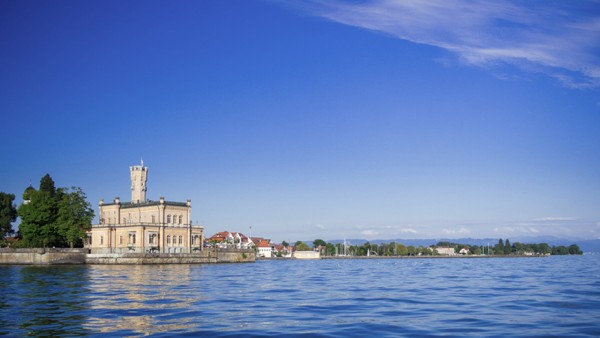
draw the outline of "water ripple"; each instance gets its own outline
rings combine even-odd
[[[0,335],[17,336],[177,336],[278,336],[283,335],[334,337],[345,336],[578,336],[600,336],[600,255],[574,257],[478,259],[402,259],[291,261],[261,261],[254,264],[140,266],[0,267],[0,284],[3,292],[0,298]]]

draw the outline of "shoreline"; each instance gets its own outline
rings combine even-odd
[[[363,259],[483,259],[490,258],[488,259],[497,258],[541,258],[550,257],[550,255],[451,255],[438,255],[436,256],[322,256],[318,258],[314,258],[313,260],[340,260]],[[255,261],[282,260],[311,260],[309,259],[300,259],[293,257],[273,257],[269,258],[261,257],[257,257]]]
[[[197,253],[173,253],[169,254],[161,253],[118,253],[94,254],[88,253],[88,250],[83,248],[71,249],[38,248],[24,249],[8,249],[4,248],[0,250],[0,266],[5,265],[117,265],[121,264],[126,265],[145,265],[168,264],[209,264],[232,263],[248,263],[255,262],[256,258],[254,250],[207,250]]]

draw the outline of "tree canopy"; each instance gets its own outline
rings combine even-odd
[[[324,240],[320,239],[315,239],[313,242],[313,247],[316,248],[320,246],[326,247],[324,246],[326,246],[326,242]]]
[[[93,210],[87,201],[84,192],[78,187],[56,189],[51,176],[47,174],[41,179],[39,190],[31,189],[26,190],[30,201],[19,206],[18,214],[21,219],[19,230],[22,237],[22,246],[31,247],[67,247],[81,246],[86,232],[90,227],[94,214]]]
[[[12,228],[12,222],[16,221],[17,215],[17,210],[13,202],[15,198],[15,194],[0,192],[0,239],[4,239],[5,236],[10,236],[14,232]]]
[[[305,243],[301,241],[297,241],[295,244],[295,247],[296,251],[309,251],[310,249],[310,247]]]

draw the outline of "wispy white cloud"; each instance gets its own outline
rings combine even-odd
[[[536,234],[540,232],[538,229],[532,226],[522,225],[516,225],[514,226],[507,226],[497,227],[493,230],[497,233],[504,234]]]
[[[324,230],[327,228],[324,225],[320,224],[313,224],[313,228],[314,227],[318,229]]]
[[[309,0],[302,3],[301,7],[309,13],[340,23],[385,33],[412,42],[440,47],[457,55],[466,63],[488,68],[498,68],[503,65],[514,65],[526,73],[541,72],[556,79],[565,86],[576,88],[600,87],[600,64],[599,60],[600,32],[600,3],[592,0],[554,2],[544,1],[525,1],[505,0],[480,2],[465,0],[425,0],[415,1],[373,0],[349,2],[336,0]]]
[[[379,235],[379,232],[376,231],[371,229],[369,229],[361,231],[361,235],[368,237],[373,237]]]
[[[464,227],[461,227],[457,229],[448,229],[446,228],[442,230],[442,233],[445,235],[467,235],[471,233],[472,232],[468,229]]]
[[[416,234],[419,232],[415,229],[411,228],[402,228],[397,231],[400,233],[406,234],[407,233],[412,234]]]

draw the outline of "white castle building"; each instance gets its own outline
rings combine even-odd
[[[102,198],[99,203],[99,224],[93,225],[88,234],[86,246],[93,253],[193,253],[203,250],[204,236],[204,226],[192,225],[191,218],[191,201],[181,202],[166,201],[163,196],[157,201],[146,200],[148,169],[141,161],[141,165],[130,166],[131,188],[131,202],[121,202],[119,197],[115,198],[112,203],[105,203]]]

